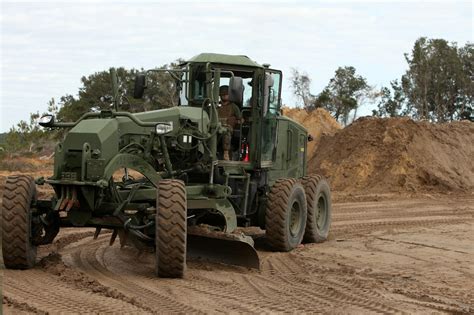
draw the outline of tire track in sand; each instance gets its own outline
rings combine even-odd
[[[159,279],[154,276],[153,254],[145,253],[141,255],[129,248],[119,249],[118,245],[108,247],[108,237],[104,235],[95,240],[82,238],[91,234],[81,230],[82,235],[76,237],[74,232],[66,233],[67,238],[58,247],[64,263],[72,270],[79,270],[102,285],[130,298],[136,303],[128,303],[120,298],[110,297],[76,286],[72,283],[61,284],[61,278],[37,268],[19,272],[27,274],[31,272],[39,274],[31,277],[32,281],[39,284],[28,290],[30,285],[24,277],[11,281],[9,299],[14,304],[26,303],[34,309],[43,311],[47,302],[51,312],[114,312],[205,313],[213,312],[236,313],[312,313],[317,312],[366,313],[441,312],[464,312],[471,309],[437,297],[442,291],[425,283],[401,281],[393,283],[381,282],[377,275],[385,269],[364,272],[354,259],[344,260],[343,254],[318,256],[327,244],[310,246],[288,253],[260,252],[262,263],[262,271],[190,261],[185,279]],[[331,236],[351,237],[358,235],[355,241],[374,231],[385,230],[389,233],[393,229],[416,229],[472,221],[472,210],[460,205],[449,204],[450,212],[439,210],[448,204],[432,202],[425,208],[422,201],[408,201],[401,204],[379,202],[359,203],[347,206],[336,205]],[[470,303],[472,297],[460,289],[451,294],[459,295],[458,302]],[[65,301],[64,292],[69,296],[74,293],[76,301]],[[50,296],[44,286],[56,288]],[[29,296],[31,289],[44,294]],[[394,264],[394,272],[401,272],[399,264]],[[383,248],[374,248],[374,252],[384,254]],[[7,272],[6,278],[12,278],[16,274]],[[116,308],[108,307],[111,302]],[[421,257],[413,256],[411,260]],[[74,302],[76,307],[69,305]]]
[[[125,312],[134,313],[141,312],[144,310],[129,303],[109,297],[106,297],[91,291],[86,291],[80,290],[65,283],[45,272],[34,269],[26,271],[16,271],[8,270],[4,272],[8,275],[4,278],[3,289],[4,296],[19,303],[23,303],[43,312],[65,312],[86,313]]]
[[[263,271],[265,278],[271,278],[281,285],[291,287],[299,292],[306,292],[310,295],[316,296],[323,300],[332,302],[332,306],[337,305],[349,305],[358,307],[360,311],[380,313],[403,313],[403,308],[399,309],[399,303],[391,300],[385,299],[381,296],[377,296],[377,302],[374,298],[374,292],[365,293],[360,291],[354,292],[354,288],[344,284],[328,280],[328,274],[322,273],[319,277],[316,273],[317,281],[306,276],[310,269],[306,268],[303,260],[293,253],[284,255],[278,254],[274,258],[267,261]]]
[[[150,280],[136,273],[120,274],[111,272],[103,263],[103,258],[99,260],[98,257],[103,257],[104,250],[108,247],[107,240],[104,238],[92,245],[85,245],[78,248],[68,257],[64,257],[65,262],[72,267],[78,268],[92,277],[102,284],[109,287],[113,287],[126,296],[130,296],[145,304],[155,312],[159,312],[200,313],[199,309],[194,308],[181,302],[171,298],[160,291],[160,281],[167,281],[153,277],[153,284],[146,283]]]

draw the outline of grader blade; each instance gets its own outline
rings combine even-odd
[[[188,257],[202,259],[232,265],[241,266],[249,268],[260,269],[260,261],[257,252],[254,247],[253,239],[249,236],[242,234],[237,234],[211,231],[197,227],[188,228],[187,243],[187,253]]]

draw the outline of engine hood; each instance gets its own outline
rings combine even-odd
[[[134,114],[137,118],[143,121],[148,122],[173,122],[174,132],[179,128],[180,124],[180,120],[189,120],[197,124],[200,130],[206,130],[209,123],[209,115],[199,107],[179,106],[180,107],[175,107],[164,109]],[[126,118],[120,118],[120,122],[125,122]]]

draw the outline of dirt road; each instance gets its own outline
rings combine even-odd
[[[262,269],[258,271],[198,261],[189,261],[185,280],[158,279],[153,276],[153,253],[139,254],[131,248],[120,249],[119,243],[108,247],[110,234],[103,234],[96,240],[92,240],[93,231],[64,229],[54,245],[40,249],[38,265],[32,270],[22,271],[5,270],[3,276],[3,310],[5,314],[37,312],[52,313],[64,312],[189,313],[264,313],[302,312],[361,313],[437,312],[474,313],[474,196],[450,197],[445,196],[415,199],[335,203],[332,228],[329,242],[303,246],[290,253],[272,253],[263,248],[258,252],[262,258]],[[51,251],[58,252],[48,256]]]

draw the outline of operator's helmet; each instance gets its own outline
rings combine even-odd
[[[228,91],[229,89],[228,85],[222,85],[224,86],[220,86],[219,93],[219,95],[228,95]]]

